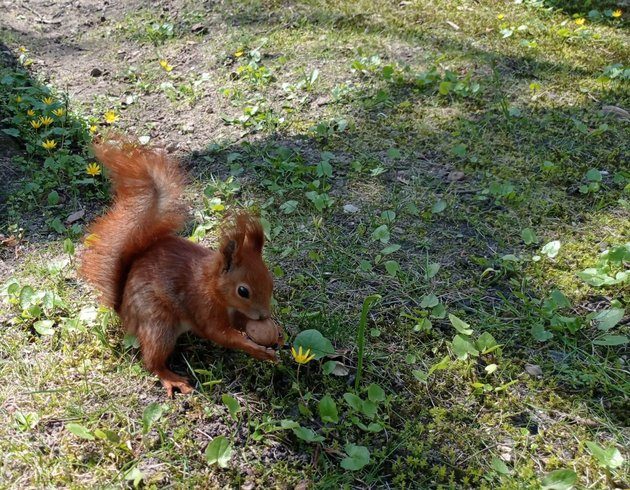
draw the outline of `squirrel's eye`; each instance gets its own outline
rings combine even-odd
[[[249,298],[250,294],[250,293],[247,287],[243,286],[239,286],[237,290],[238,295],[244,298]]]

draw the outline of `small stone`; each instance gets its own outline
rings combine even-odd
[[[452,182],[458,181],[463,179],[465,176],[464,172],[459,171],[453,171],[448,174],[447,179]]]
[[[527,364],[525,366],[525,371],[532,376],[540,377],[543,376],[543,372],[539,365]]]
[[[351,214],[357,213],[359,210],[360,209],[356,206],[352,204],[347,204],[343,206],[343,209],[344,213]]]
[[[100,77],[103,73],[101,69],[97,68],[93,68],[90,73],[91,76],[94,77]]]
[[[196,23],[198,24],[194,24],[191,28],[191,32],[195,33],[196,34],[202,34],[206,33],[208,29],[207,28],[206,26],[200,23]]]
[[[608,105],[604,105],[602,108],[602,113],[605,115],[613,115],[619,118],[619,119],[626,120],[630,119],[630,113],[624,109],[616,106]]]
[[[85,214],[85,210],[80,210],[73,213],[66,218],[66,224],[71,224],[77,221],[82,218]]]

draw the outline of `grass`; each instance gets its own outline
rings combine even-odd
[[[28,38],[10,23],[0,36],[17,61],[5,60],[0,76],[20,74],[0,84],[2,127],[13,140],[13,160],[2,160],[1,277],[3,287],[0,384],[0,449],[6,456],[0,479],[4,487],[102,486],[286,488],[301,484],[316,488],[554,488],[552,479],[583,489],[628,486],[627,356],[630,212],[627,124],[628,93],[627,22],[610,4],[450,2],[232,2],[203,11],[193,2],[180,1],[172,9],[116,10],[101,23],[68,36],[84,47],[79,62],[102,69],[102,79],[72,72],[75,60],[62,54],[41,64],[49,30]],[[168,400],[113,314],[98,307],[91,291],[75,277],[83,226],[107,205],[105,175],[86,175],[91,125],[104,135],[111,127],[156,143],[169,144],[191,174],[188,198],[194,216],[185,234],[211,247],[224,210],[249,205],[260,210],[269,240],[265,255],[276,278],[276,315],[297,346],[300,332],[315,329],[332,342],[334,352],[299,367],[285,351],[282,364],[271,367],[189,337],[182,338],[172,366],[198,383],[195,395]],[[26,92],[32,97],[51,96],[64,103],[71,126],[54,123],[61,147],[45,152],[15,96]],[[363,300],[374,293],[381,296],[361,323]],[[111,109],[119,118],[109,125],[102,118]],[[79,209],[86,213],[68,225],[65,219]],[[213,452],[226,441],[232,452]]]

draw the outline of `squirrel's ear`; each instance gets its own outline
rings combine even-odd
[[[235,256],[237,249],[237,243],[234,239],[230,239],[225,241],[222,245],[220,249],[224,262],[224,266],[223,268],[224,272],[228,272],[232,268]]]

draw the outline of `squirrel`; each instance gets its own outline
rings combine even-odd
[[[175,388],[185,395],[193,390],[187,379],[172,372],[167,366],[167,360],[173,351],[178,337],[187,331],[225,347],[242,350],[257,359],[278,362],[275,350],[257,344],[242,333],[248,321],[270,319],[273,277],[261,257],[265,239],[260,221],[248,213],[242,212],[223,230],[218,249],[212,250],[176,235],[186,221],[186,211],[181,199],[184,186],[184,176],[178,165],[162,150],[139,147],[121,139],[113,139],[93,145],[95,155],[109,171],[115,194],[113,205],[107,213],[96,220],[89,229],[79,271],[80,276],[100,291],[100,302],[114,309],[119,315],[126,330],[138,338],[145,367],[158,376],[170,398]],[[278,329],[278,344],[282,344],[283,334]]]

